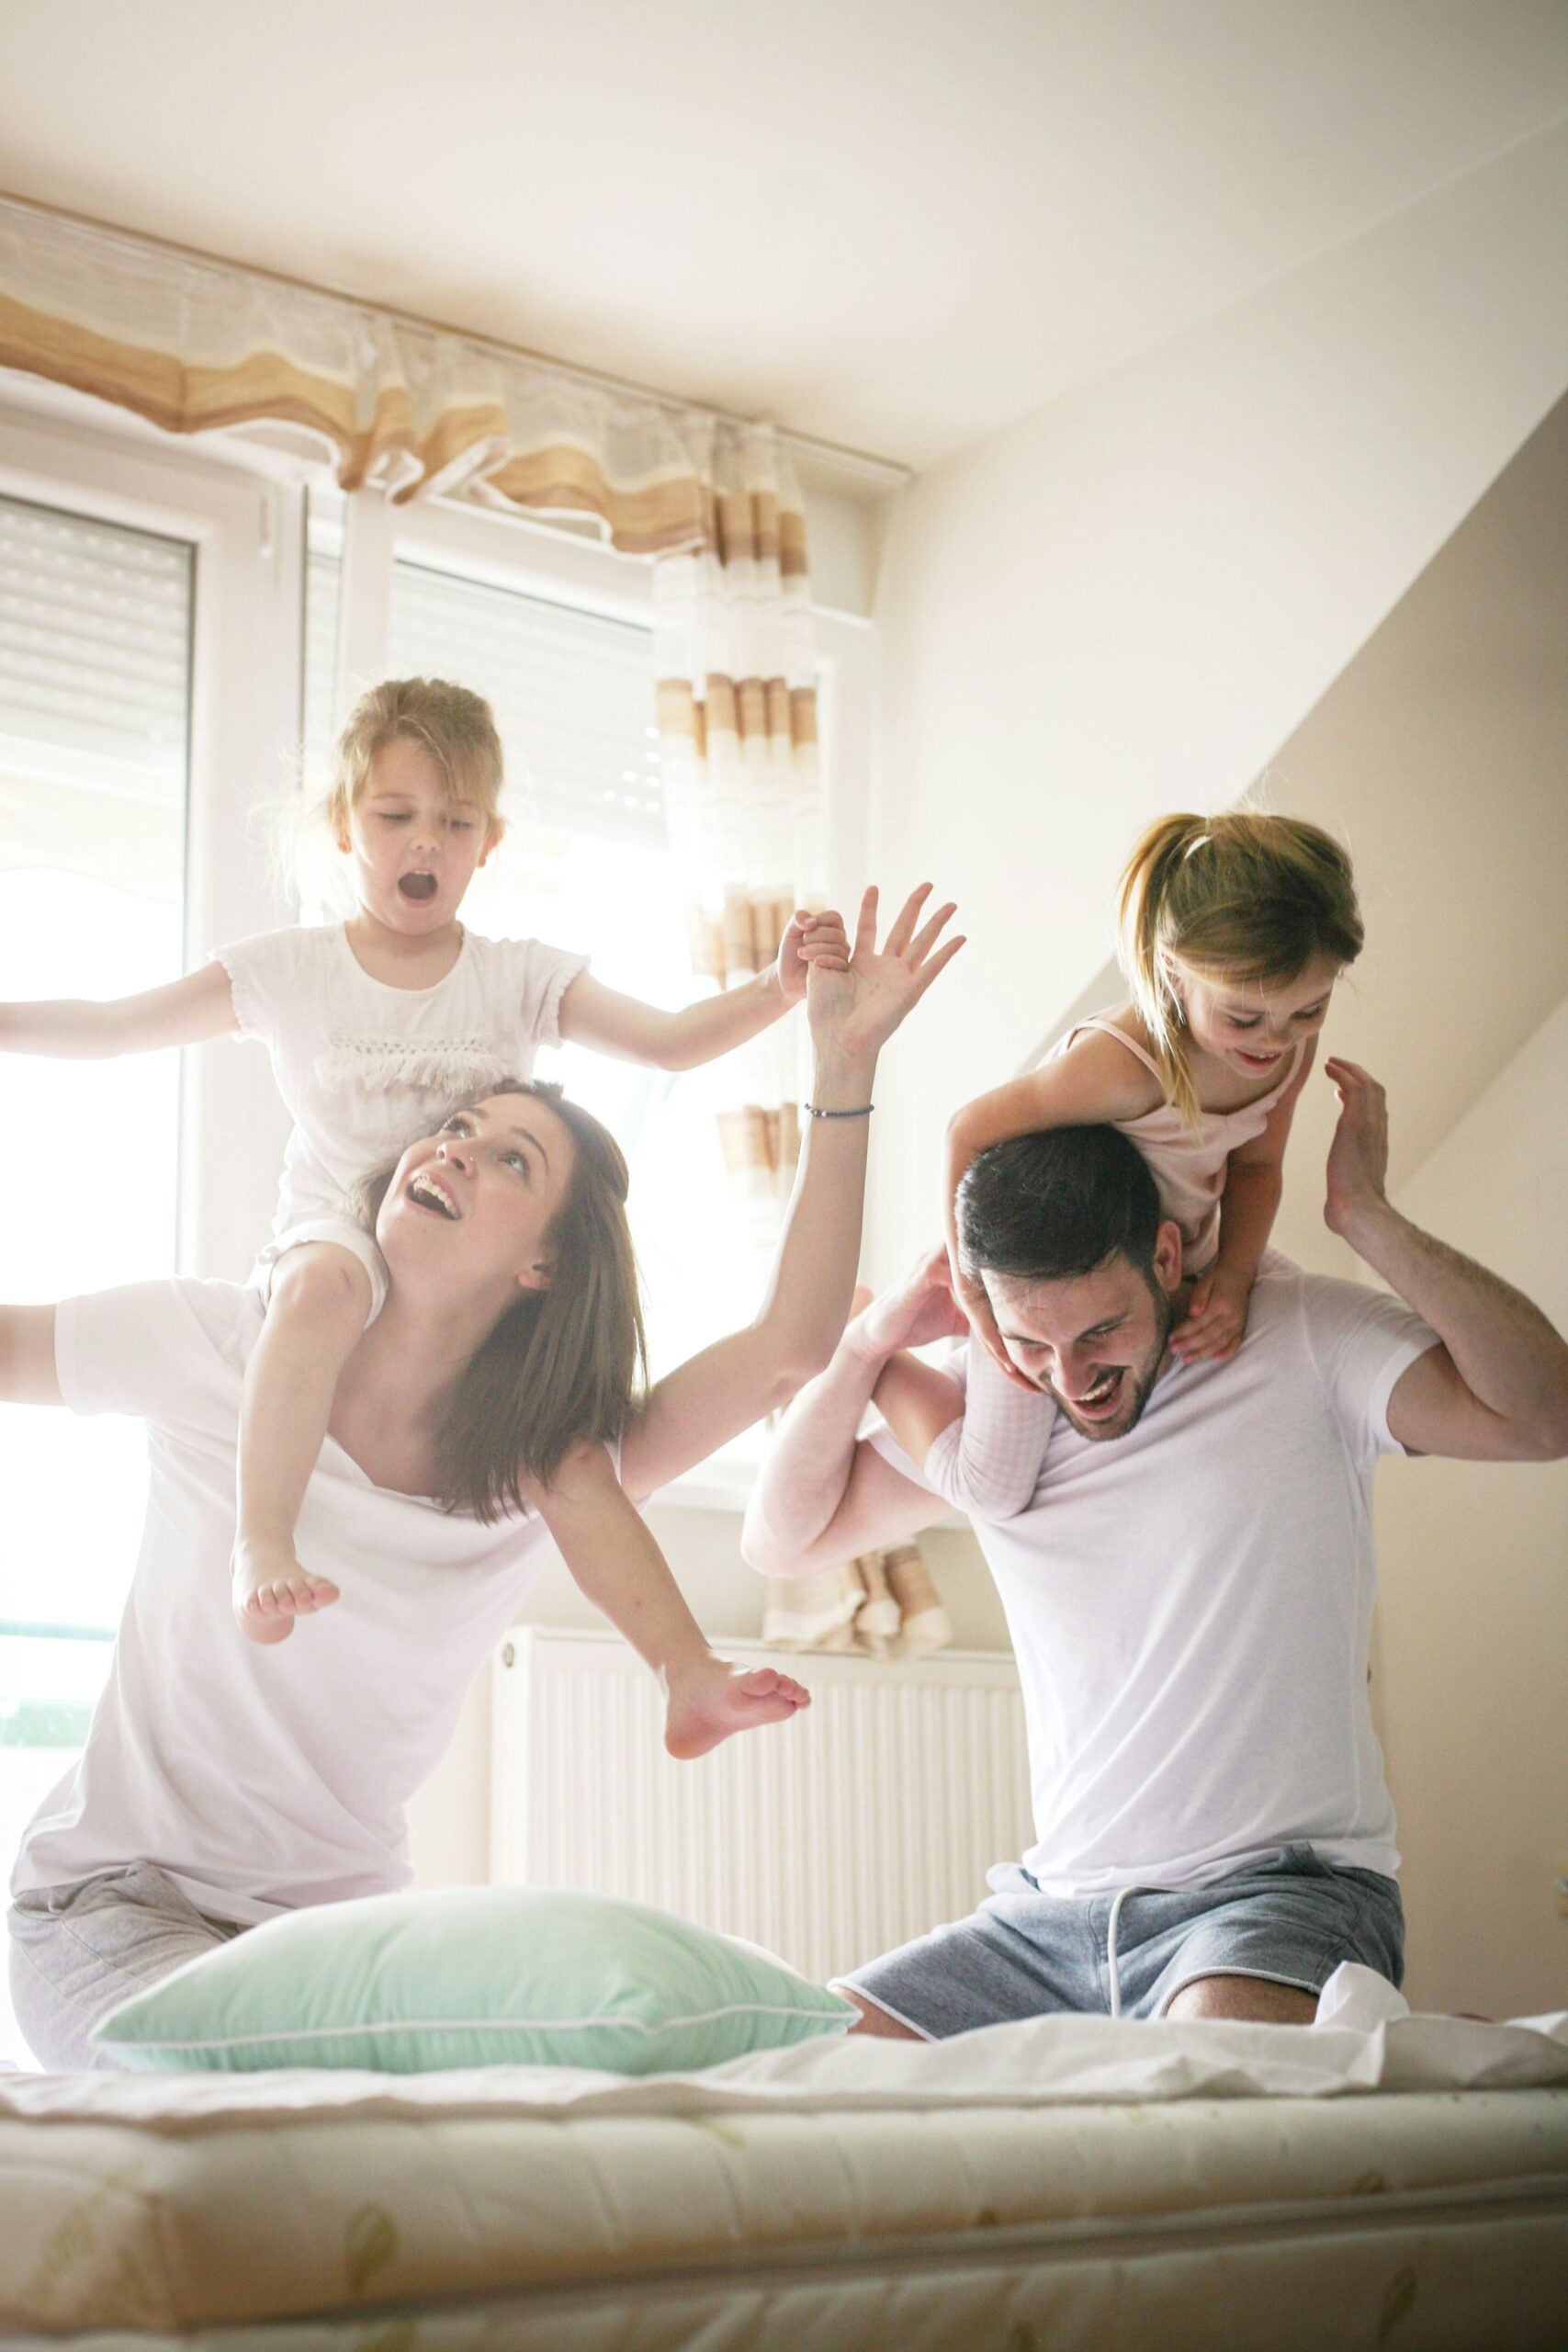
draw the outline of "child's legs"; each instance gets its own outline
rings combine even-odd
[[[326,1432],[338,1376],[385,1293],[385,1278],[373,1242],[356,1233],[351,1241],[303,1237],[285,1247],[273,1261],[266,1317],[246,1371],[240,1430],[236,1602],[242,1609],[270,1589],[289,1596],[285,1605],[317,1605],[336,1590],[301,1573],[293,1555],[294,1527]]]

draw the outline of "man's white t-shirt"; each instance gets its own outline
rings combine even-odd
[[[396,1158],[459,1097],[507,1077],[530,1078],[539,1046],[558,1045],[560,998],[589,960],[532,940],[492,940],[465,931],[457,962],[444,979],[427,989],[405,989],[380,982],[362,969],[340,924],[283,928],[224,947],[216,954],[229,976],[239,1036],[265,1041],[294,1126],[286,1151],[274,1234],[344,1211],[344,1198],[361,1176]]]
[[[1353,1283],[1315,1276],[1270,1251],[1253,1292],[1245,1342],[1229,1363],[1184,1365],[1168,1357],[1137,1425],[1123,1439],[1089,1441],[1056,1414],[1032,1503],[1020,1516],[975,1528],[1005,1605],[1026,1712],[1036,1839],[1023,1864],[1049,1894],[1082,1898],[1133,1885],[1199,1884],[1291,1842],[1308,1842],[1327,1862],[1395,1872],[1394,1818],[1368,1704],[1368,1652],[1375,1585],[1370,1493],[1377,1455],[1402,1450],[1387,1430],[1387,1399],[1405,1367],[1438,1342],[1431,1329],[1396,1298]],[[940,1492],[882,1427],[871,1442],[904,1475]]]
[[[43,1801],[26,1832],[11,1890],[62,1884],[137,1860],[156,1864],[203,1913],[250,1925],[284,1909],[400,1889],[410,1879],[403,1806],[449,1746],[464,1697],[551,1550],[543,1522],[532,1514],[485,1525],[426,1500],[378,1488],[330,1437],[310,1482],[298,1524],[299,1555],[339,1583],[343,1598],[272,1647],[243,1637],[231,1613],[228,1564],[235,1529],[236,1438],[244,1364],[260,1330],[265,1306],[254,1286],[168,1280],[71,1299],[57,1309],[56,1363],[64,1401],[74,1411],[137,1414],[147,1421],[151,1477],[144,1535],[110,1670],[81,1758]]]

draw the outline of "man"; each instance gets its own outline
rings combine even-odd
[[[1010,1621],[1028,1724],[1037,1840],[1020,1865],[999,1865],[977,1912],[858,1969],[842,1986],[862,2010],[860,2030],[925,2039],[1055,2010],[1307,2022],[1335,1966],[1355,1959],[1400,1982],[1404,1942],[1392,1812],[1367,1702],[1367,1655],[1375,1584],[1369,1503],[1376,1455],[1388,1451],[1517,1462],[1568,1454],[1568,1347],[1529,1300],[1398,1216],[1386,1199],[1387,1129],[1382,1089],[1355,1065],[1329,1061],[1342,1109],[1328,1160],[1325,1221],[1396,1294],[1310,1274],[1271,1252],[1254,1290],[1245,1343],[1231,1360],[1182,1365],[1167,1346],[1185,1306],[1179,1237],[1134,1148],[1111,1128],[1055,1129],[996,1147],[972,1168],[960,1199],[960,1243],[986,1286],[1014,1374],[1028,1388],[1021,1435],[1044,1451],[1032,1500],[1018,1517],[977,1528]],[[801,1572],[909,1535],[944,1513],[942,1482],[969,1382],[1008,1380],[977,1348],[952,1379],[900,1351],[961,1329],[938,1254],[849,1326],[832,1363],[792,1406],[747,1516],[746,1557],[765,1573]],[[873,1396],[897,1428],[855,1437]]]

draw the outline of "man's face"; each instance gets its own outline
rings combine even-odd
[[[1037,1282],[985,1272],[983,1280],[1010,1358],[1034,1385],[1049,1393],[1083,1437],[1099,1442],[1125,1436],[1138,1421],[1159,1371],[1174,1317],[1173,1297],[1180,1281],[1180,1235],[1174,1224],[1160,1227],[1151,1278],[1120,1254],[1088,1274]]]

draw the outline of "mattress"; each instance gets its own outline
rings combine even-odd
[[[818,2042],[685,2077],[624,2078],[511,2067],[417,2077],[336,2075],[0,2077],[0,2339],[96,2346],[215,2346],[333,2352],[652,2352],[700,2344],[705,2352],[1043,2352],[1090,2347],[1480,2346],[1561,2352],[1568,2325],[1568,2018],[1488,2029],[1419,2018],[1297,2029],[1056,2018],[994,2029],[941,2045]]]

